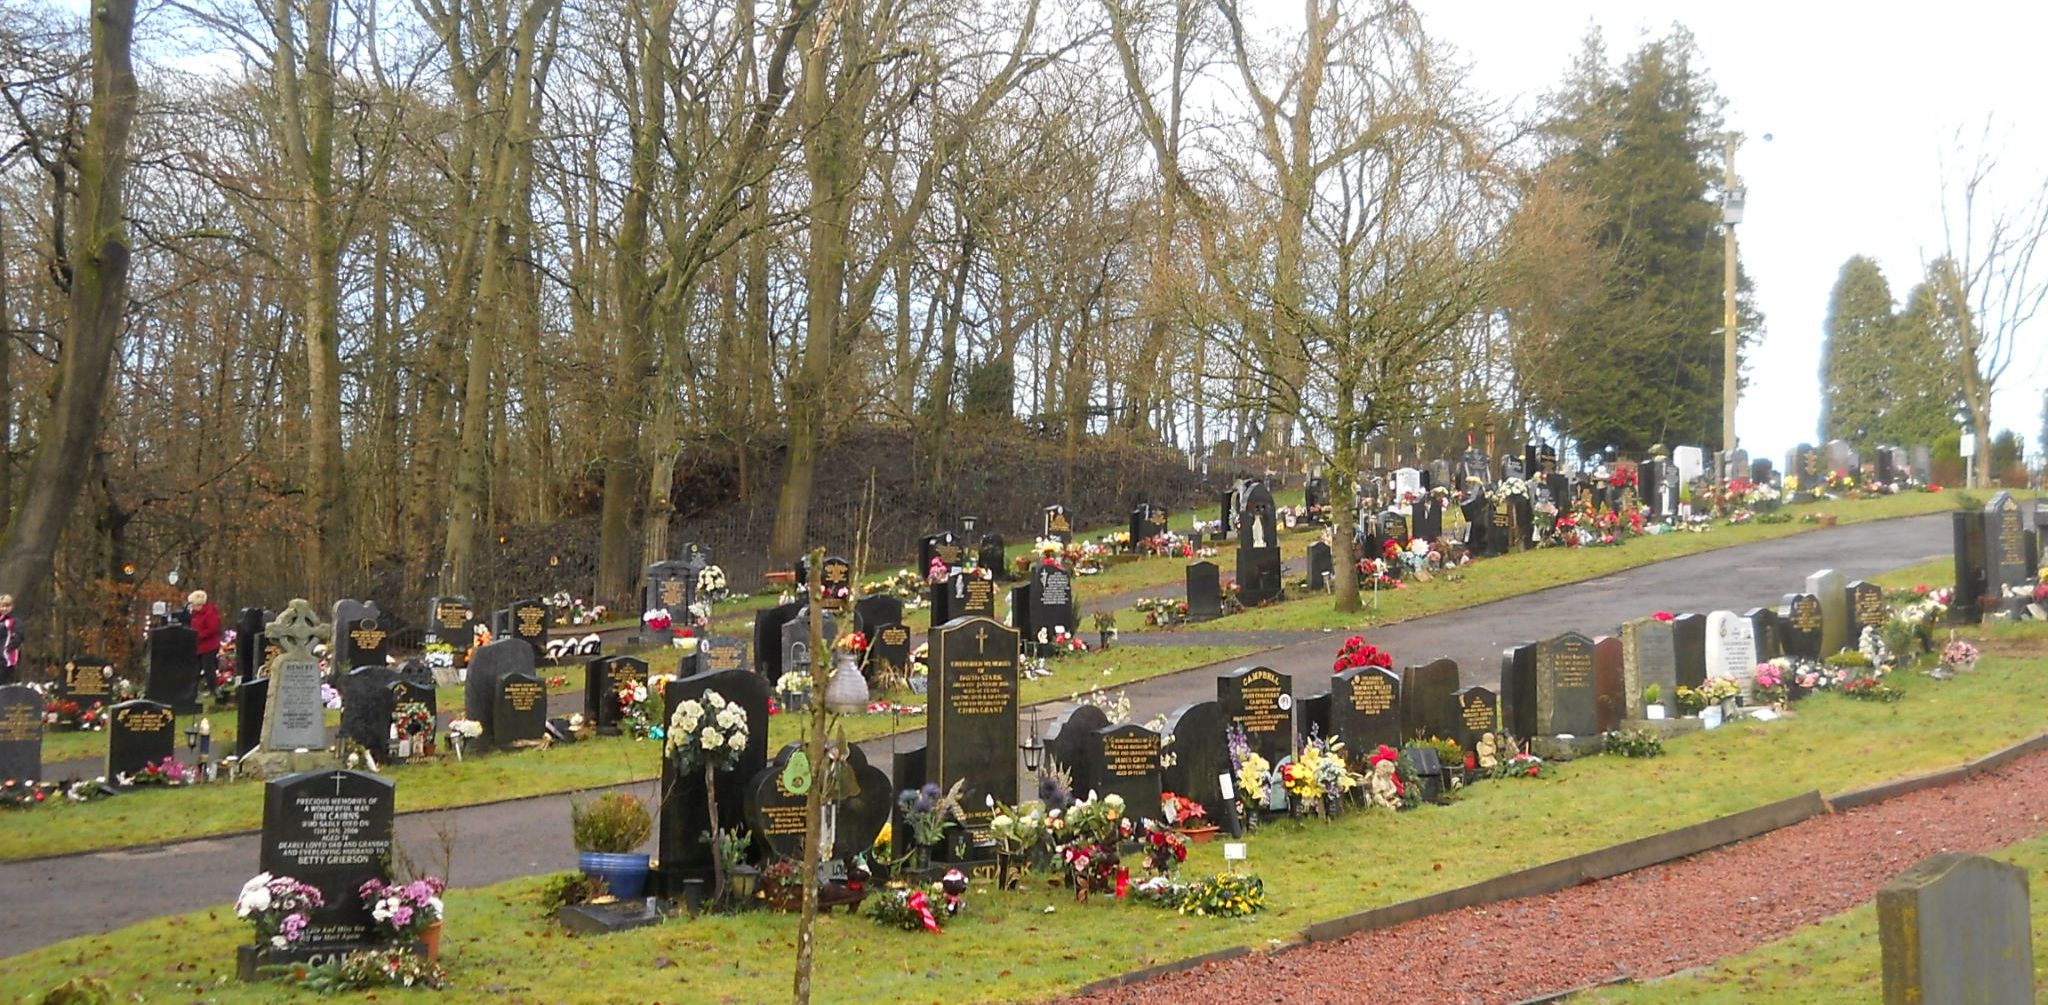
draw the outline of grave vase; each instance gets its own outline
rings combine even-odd
[[[437,920],[422,931],[421,940],[424,945],[428,961],[438,961],[440,957],[442,935],[443,931],[443,921]]]
[[[869,692],[865,678],[859,667],[859,654],[849,651],[841,651],[836,658],[834,672],[825,690],[824,703],[828,710],[842,714],[864,711],[868,704]]]

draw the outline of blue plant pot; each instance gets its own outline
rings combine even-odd
[[[604,879],[612,895],[622,900],[636,899],[643,896],[650,870],[650,855],[640,854],[581,852],[579,863],[581,870],[587,875]]]

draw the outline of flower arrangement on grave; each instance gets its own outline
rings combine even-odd
[[[1180,913],[1209,917],[1235,918],[1252,916],[1263,910],[1265,905],[1263,882],[1256,874],[1221,872],[1208,879],[1188,884],[1177,907]]]
[[[1674,690],[1674,698],[1678,712],[1681,717],[1689,717],[1698,716],[1709,703],[1701,690],[1684,685],[1677,685]]]
[[[744,710],[717,691],[705,691],[701,697],[680,701],[670,715],[665,732],[665,751],[680,773],[701,769],[705,780],[711,835],[719,833],[716,773],[736,766],[744,755],[750,741],[748,718]],[[714,856],[713,904],[723,901],[726,873]]]
[[[1874,671],[1873,676],[1882,676],[1898,663],[1898,655],[1885,640],[1881,632],[1874,626],[1865,626],[1858,638],[1857,651],[1864,656]]]
[[[1119,845],[1137,834],[1137,823],[1127,814],[1124,799],[1114,793],[1098,798],[1092,792],[1089,797],[1075,802],[1064,809],[1049,813],[1048,825],[1060,857],[1067,869],[1078,899],[1085,901],[1091,893],[1116,891],[1128,881],[1128,871],[1120,864]]]
[[[726,598],[729,588],[727,576],[721,566],[709,565],[699,571],[697,589],[699,595],[714,601]]]
[[[323,681],[320,687],[320,693],[323,706],[330,710],[340,710],[343,705],[343,700],[339,691],[332,685]]]
[[[1511,498],[1524,497],[1528,495],[1528,486],[1525,480],[1521,478],[1503,478],[1494,488],[1489,497],[1497,501],[1503,501]]]
[[[117,774],[116,778],[118,783],[125,786],[152,786],[173,787],[188,784],[195,780],[195,773],[173,757],[166,757],[160,760],[148,762],[133,775]]]
[[[380,987],[421,987],[435,989],[443,988],[447,981],[446,971],[437,963],[402,948],[357,951],[330,962],[314,965],[302,965],[280,968],[285,979],[300,987],[326,994],[365,990]]]
[[[1296,811],[1325,814],[1328,803],[1357,785],[1357,780],[1344,765],[1342,741],[1324,739],[1314,733],[1280,768],[1281,780]]]
[[[643,613],[642,621],[648,630],[657,634],[667,634],[672,630],[674,622],[670,611],[666,608],[654,608]]]
[[[617,686],[614,696],[618,709],[618,717],[621,729],[636,739],[649,737],[652,723],[656,718],[650,707],[650,700],[653,693],[647,683],[627,679]]]
[[[1951,639],[1944,647],[1941,654],[1941,663],[1952,670],[1966,671],[1974,668],[1981,656],[1979,650],[1970,643],[1952,635]]]
[[[1077,705],[1093,705],[1102,711],[1110,723],[1121,722],[1130,719],[1132,706],[1126,689],[1120,689],[1113,694],[1098,688],[1086,693],[1076,692],[1070,695],[1070,701]]]
[[[431,669],[451,669],[455,667],[455,648],[452,643],[437,641],[424,645],[423,650],[424,663]]]
[[[1050,834],[1047,811],[1042,803],[1029,802],[1019,806],[1009,806],[988,796],[988,804],[994,811],[989,828],[1000,855],[1012,858],[1027,858],[1037,849],[1044,846]]]
[[[1240,725],[1232,724],[1228,731],[1227,740],[1234,783],[1242,806],[1248,810],[1267,806],[1273,770],[1266,758],[1251,748],[1247,735]],[[1240,815],[1248,821],[1255,820],[1257,816],[1248,812]]]
[[[941,932],[942,925],[932,906],[930,895],[922,889],[885,889],[871,899],[870,917],[879,923],[913,931]]]
[[[1503,762],[1500,777],[1527,778],[1541,778],[1547,764],[1541,757],[1527,752],[1522,752],[1514,755]]]
[[[811,673],[806,670],[791,670],[784,673],[776,684],[776,692],[786,700],[793,698],[807,698],[811,695],[814,683]]]
[[[960,825],[963,818],[960,802],[965,784],[964,778],[954,782],[950,790],[943,790],[935,783],[928,783],[918,789],[906,789],[899,793],[898,806],[904,826],[909,830],[916,847],[927,851],[945,841],[949,829]]]
[[[1783,668],[1771,662],[1757,663],[1754,669],[1754,696],[1764,703],[1777,704],[1787,700],[1789,693],[1787,678]]]
[[[1706,678],[1699,691],[1707,705],[1716,704],[1739,697],[1742,693],[1742,685],[1732,677],[1722,676],[1711,676]]]
[[[1147,868],[1157,875],[1166,875],[1172,873],[1186,860],[1188,852],[1188,839],[1180,833],[1169,827],[1148,825],[1142,841],[1145,851]]]
[[[325,906],[325,897],[318,888],[287,876],[276,876],[264,871],[245,883],[236,901],[236,915],[254,925],[259,944],[281,949],[301,940],[310,924],[312,911]]]
[[[1213,832],[1217,829],[1208,822],[1206,808],[1199,801],[1180,796],[1168,790],[1161,795],[1162,815],[1165,822],[1179,829],[1184,833],[1195,831]]]
[[[950,569],[942,557],[934,556],[926,571],[926,579],[933,584],[942,584],[950,577]]]
[[[57,786],[51,783],[42,783],[12,778],[0,780],[0,810],[26,809],[45,804],[51,794],[57,790]]]
[[[482,624],[472,625],[472,636],[466,659],[468,661],[473,662],[477,652],[482,648],[490,644],[494,639],[493,634],[487,626]]]
[[[1905,697],[1905,692],[1872,676],[1862,676],[1846,680],[1839,689],[1842,694],[1852,698],[1883,703],[1897,702]]]
[[[388,938],[396,940],[413,940],[442,920],[444,907],[441,895],[445,892],[446,882],[438,877],[425,876],[403,884],[394,883],[378,878],[367,880],[358,890],[361,899],[369,908],[377,930]]]
[[[394,729],[398,738],[413,746],[417,753],[431,753],[435,729],[435,717],[424,702],[409,702],[399,706],[394,712]]]
[[[1146,623],[1151,626],[1168,626],[1184,621],[1188,618],[1190,610],[1188,602],[1184,599],[1162,598],[1139,598],[1133,602],[1134,608],[1145,615]]]
[[[1347,670],[1366,667],[1374,667],[1391,670],[1393,664],[1391,653],[1366,642],[1361,635],[1354,635],[1345,640],[1333,664],[1333,674],[1342,673]]]
[[[1088,652],[1089,648],[1082,637],[1071,634],[1063,628],[1058,628],[1046,643],[1053,655],[1062,655]]]

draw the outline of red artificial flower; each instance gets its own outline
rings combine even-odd
[[[1667,611],[1657,611],[1651,616],[1656,620],[1662,622],[1670,622],[1675,621],[1675,615]]]
[[[926,894],[921,890],[912,892],[906,900],[906,906],[918,914],[925,928],[932,932],[942,931],[931,908]]]

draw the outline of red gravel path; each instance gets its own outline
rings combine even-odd
[[[1993,851],[2048,831],[2048,752],[2034,754],[1968,782],[1916,792],[1883,803],[1809,820],[1740,844],[1548,895],[1466,909],[1336,940],[1231,960],[1068,1001],[1091,1003],[1249,1003],[1367,1001],[1380,1005],[1500,1005],[1625,976],[1646,979],[1710,963],[1873,900],[1880,886],[1927,856],[1944,851]]]

